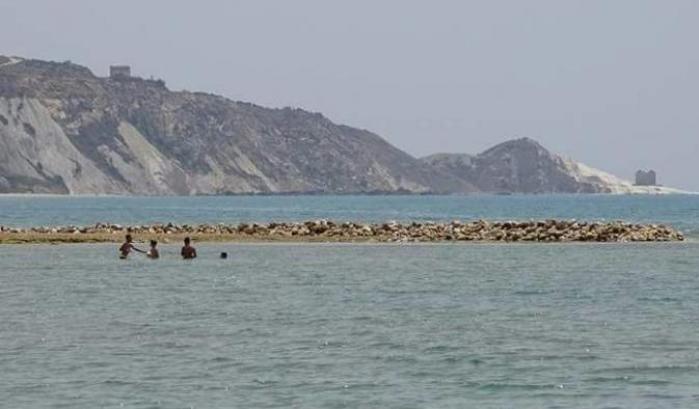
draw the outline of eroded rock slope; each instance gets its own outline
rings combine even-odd
[[[0,61],[0,192],[29,192],[83,194],[197,194],[317,192],[334,193],[407,192],[470,192],[476,190],[462,179],[441,172],[394,147],[373,133],[335,124],[321,115],[297,109],[270,109],[209,94],[169,91],[163,82],[136,78],[111,79],[96,77],[89,69],[70,63],[60,63],[4,57]]]

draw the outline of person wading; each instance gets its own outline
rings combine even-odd
[[[184,245],[181,250],[181,256],[185,259],[193,259],[197,257],[196,249],[192,246],[191,245],[191,240],[188,236],[184,240]]]
[[[159,257],[159,252],[157,248],[158,241],[152,240],[150,242],[150,248],[146,254],[148,258],[153,259],[158,259]]]
[[[125,241],[121,246],[119,250],[120,252],[120,258],[122,259],[126,259],[133,249],[134,252],[135,251],[142,253],[146,253],[146,252],[134,246],[132,242],[133,242],[132,236],[128,233],[125,237]]]

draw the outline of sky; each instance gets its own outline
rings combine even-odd
[[[292,106],[323,113],[333,121],[373,131],[415,157],[442,152],[477,153],[511,138],[531,137],[555,152],[631,180],[636,169],[655,168],[660,184],[699,191],[699,17],[699,0],[509,0],[428,0],[300,0],[198,1],[132,0],[0,0],[0,54],[60,61],[69,60],[89,67],[98,75],[106,75],[110,64],[130,64],[135,75],[163,78],[172,90],[206,91],[270,107]]]

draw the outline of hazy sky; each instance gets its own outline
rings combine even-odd
[[[655,168],[661,184],[699,190],[699,0],[507,1],[306,0],[190,1],[0,0],[0,54],[74,62],[89,66],[98,75],[106,75],[109,63],[130,63],[136,75],[162,77],[172,89],[207,91],[272,107],[293,106],[324,113],[334,121],[375,131],[397,146],[416,156],[445,151],[475,153],[509,138],[529,136],[550,149],[629,179],[637,168]]]

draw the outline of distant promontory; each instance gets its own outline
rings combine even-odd
[[[371,132],[335,124],[320,114],[291,108],[270,109],[209,94],[169,90],[163,81],[133,77],[126,66],[113,67],[110,77],[97,77],[87,68],[68,62],[60,63],[0,56],[0,193],[110,194],[139,195],[254,194],[313,193],[346,194],[395,193],[668,193],[674,190],[653,186],[637,186],[608,174],[553,154],[531,139],[519,139],[503,143],[478,155],[441,154],[419,159],[407,154]]]

